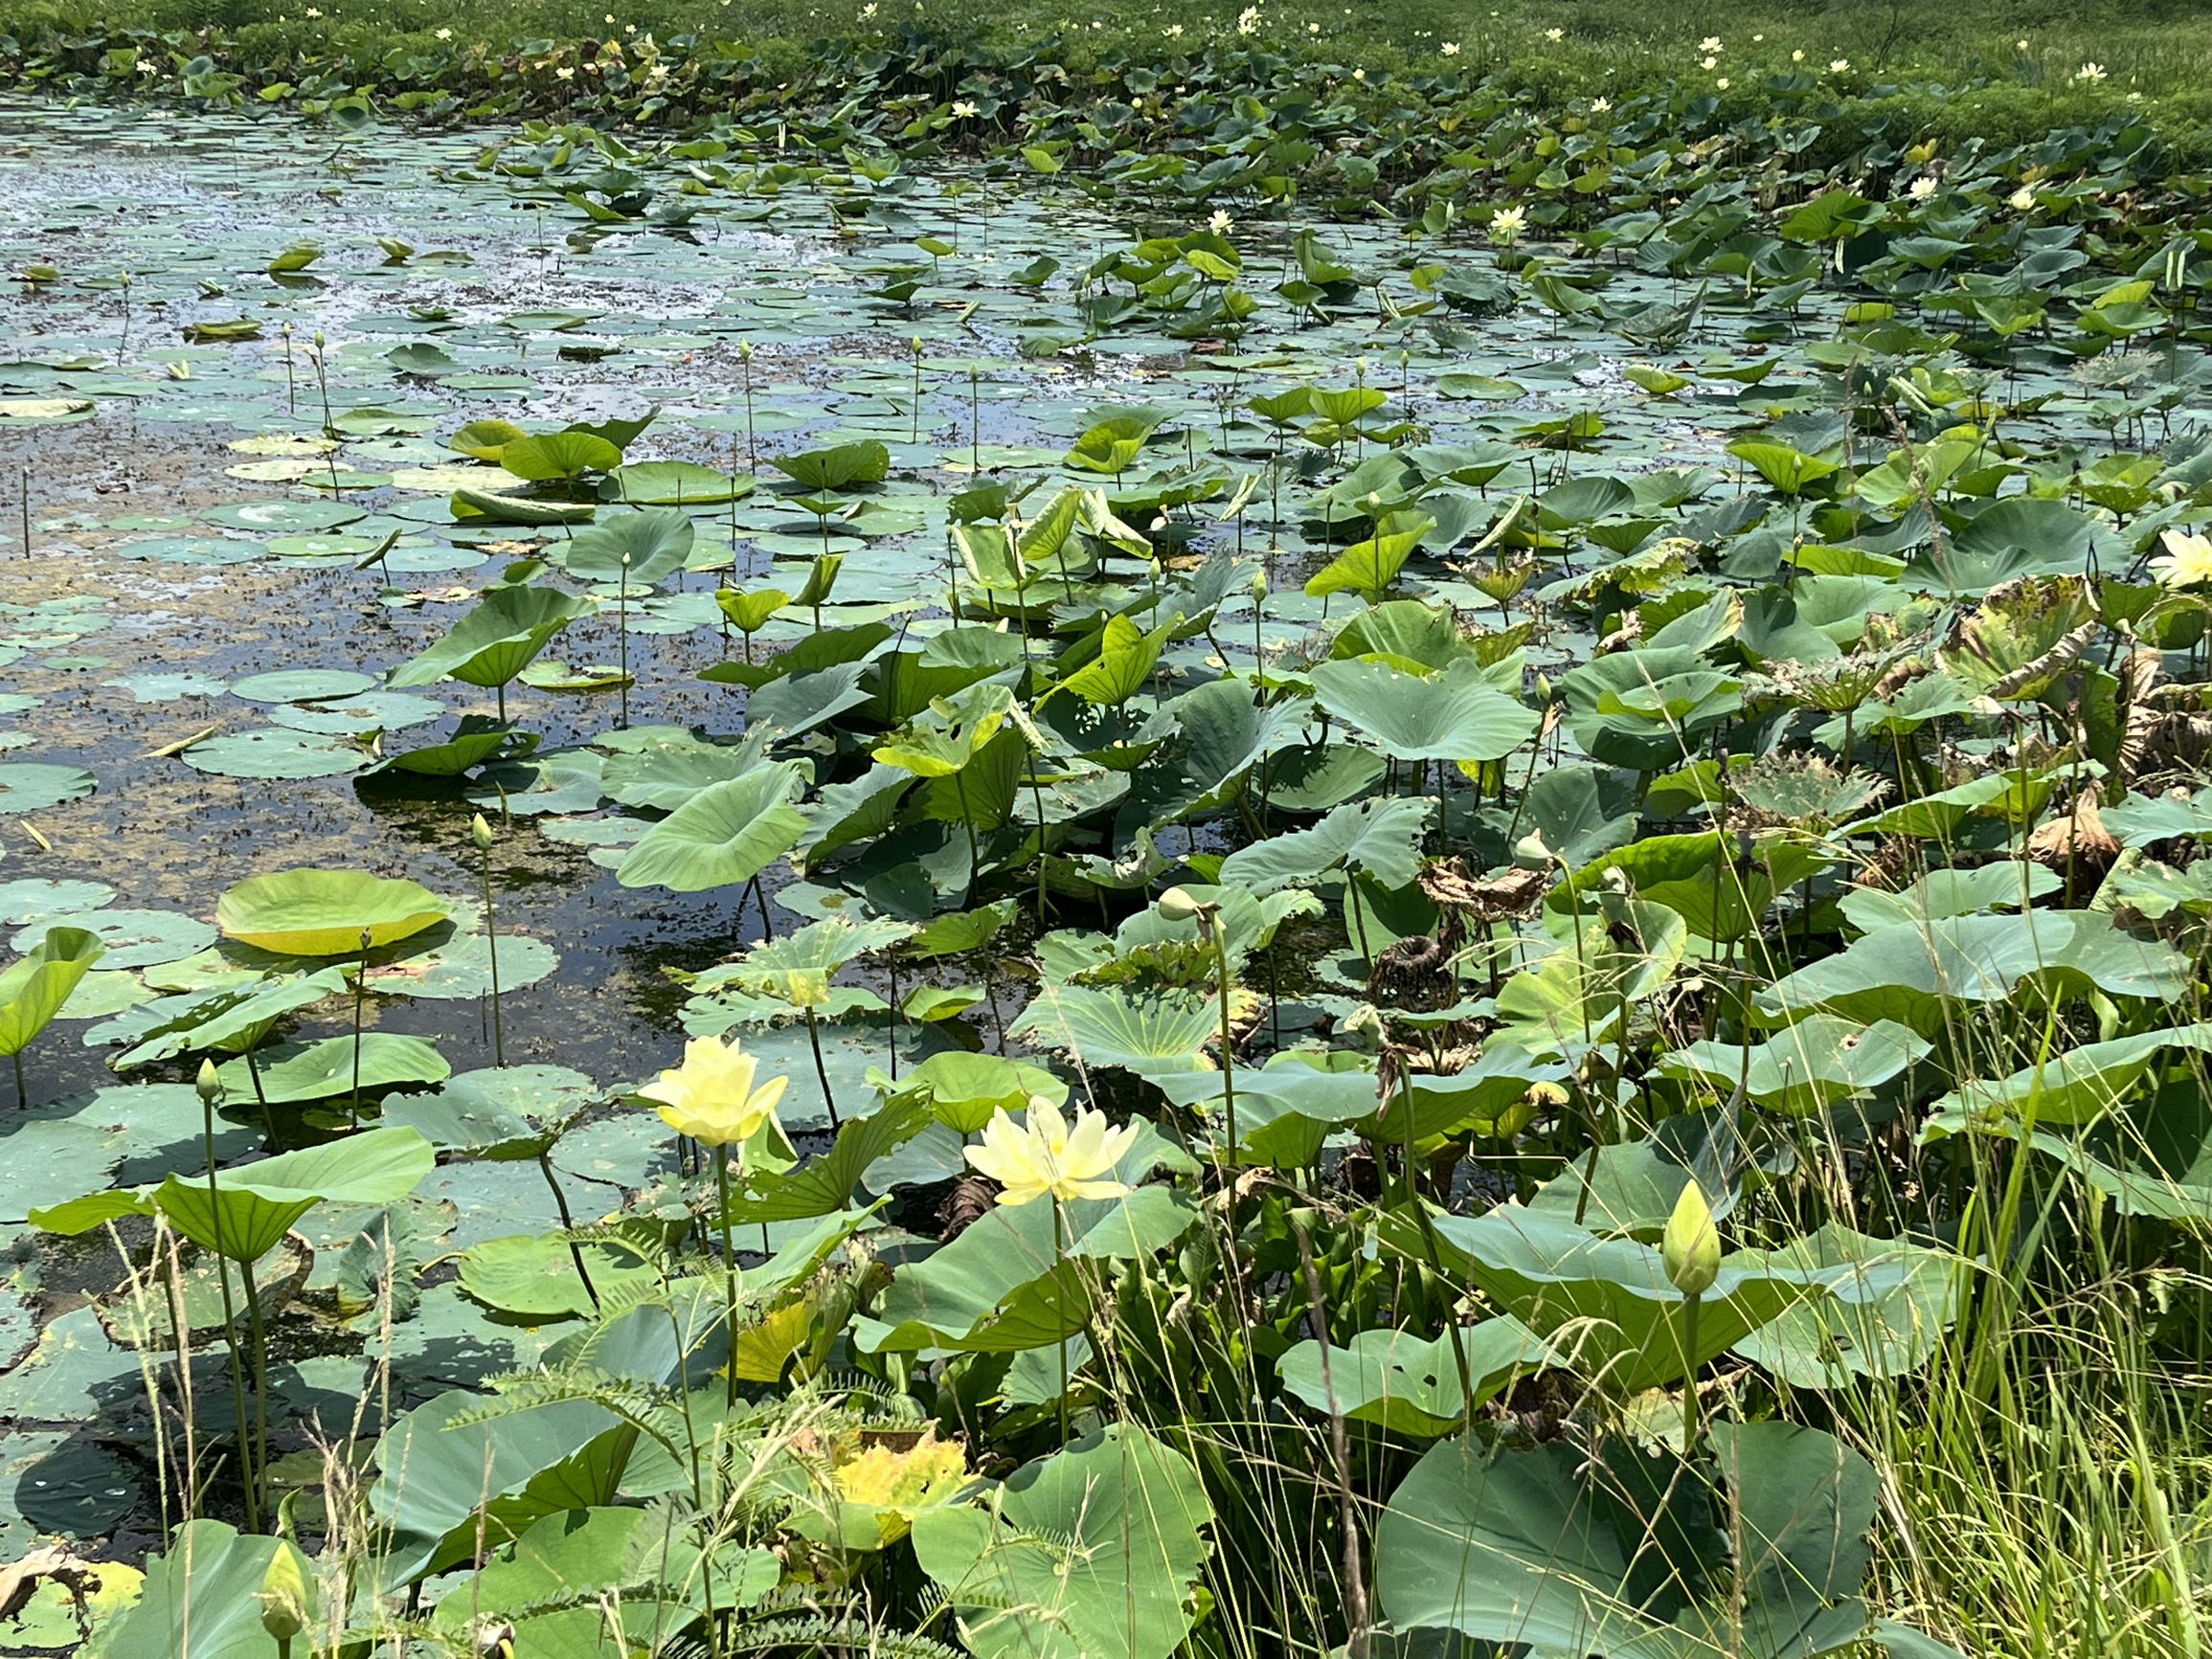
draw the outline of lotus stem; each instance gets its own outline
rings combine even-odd
[[[803,1010],[814,1059],[832,1130],[836,1130],[841,1126],[819,1038],[819,1025],[813,1008],[809,1003]]]
[[[1403,1133],[1406,1197],[1421,1236],[1430,1268],[1440,1284],[1446,1283],[1433,1221],[1419,1193],[1415,1177],[1416,1162],[1415,1111],[1408,1060],[1401,1052],[1397,1065],[1397,1103],[1405,1113]],[[1448,1302],[1443,1322],[1451,1340],[1465,1411],[1473,1409],[1474,1384],[1470,1363],[1460,1334],[1456,1306]]]
[[[1698,1438],[1700,1407],[1696,1378],[1698,1340],[1702,1292],[1688,1292],[1684,1298],[1683,1451],[1685,1460],[1694,1456]]]
[[[262,1114],[269,1147],[274,1150],[277,1138],[272,1110],[266,1097],[254,1048],[249,1046],[243,1054],[250,1081]]]
[[[496,919],[490,860],[493,836],[487,821],[480,814],[472,820],[472,840],[480,853],[489,965],[492,1024],[496,1065],[502,1068],[506,1066],[497,956]]]
[[[574,1222],[562,1189],[551,1162],[550,1150],[540,1152],[537,1162],[555,1200],[564,1232],[574,1234]],[[587,1270],[579,1243],[572,1237],[568,1241],[573,1263],[595,1311],[599,1307],[599,1299]]]
[[[720,1144],[715,1149],[716,1174],[719,1203],[718,1217],[723,1255],[726,1303],[726,1332],[728,1344],[727,1402],[734,1407],[735,1403],[738,1360],[737,1277],[732,1233],[728,1147]],[[766,1229],[763,1223],[763,1242],[765,1246]]]
[[[1370,1648],[1368,1605],[1363,1574],[1347,1428],[1343,1408],[1334,1388],[1330,1357],[1330,1336],[1324,1291],[1305,1225],[1293,1212],[1291,1227],[1310,1298],[1310,1326],[1319,1350],[1321,1380],[1328,1406],[1332,1452],[1337,1474],[1348,1631],[1346,1659],[1367,1659]]]
[[[268,1464],[267,1336],[253,1262],[241,1262],[241,1281],[248,1311],[250,1337],[253,1349],[255,1407],[255,1445],[252,1473],[249,1479],[249,1513],[261,1511]]]
[[[1059,1374],[1058,1411],[1062,1447],[1070,1442],[1069,1376],[1067,1356],[1068,1335],[1063,1333],[1056,1344]],[[1062,1202],[1056,1195],[1048,1200],[1051,1203],[1054,1222],[1054,1275],[1057,1282],[1065,1258],[1065,1217]]]
[[[258,1478],[251,1463],[241,1359],[237,1337],[235,1311],[228,1279],[217,1178],[213,1114],[215,1103],[223,1090],[212,1061],[203,1061],[197,1086],[203,1108],[203,1134],[211,1213],[215,1241],[215,1267],[222,1303],[241,1478],[245,1493],[247,1532],[260,1531]]]
[[[372,933],[366,927],[360,933],[361,959],[354,997],[351,1088],[350,1102],[350,1128],[359,1129],[359,1115],[363,1014]]]
[[[1210,917],[1201,916],[1200,926],[1210,935],[1216,966],[1217,995],[1219,1006],[1227,1134],[1226,1161],[1230,1167],[1235,1164],[1238,1139],[1233,1073],[1234,1069],[1231,1029],[1230,983],[1223,927],[1218,916]]]
[[[620,704],[619,726],[625,730],[629,725],[628,693],[630,682],[627,661],[627,584],[630,557],[626,552],[622,555],[619,590],[619,662],[621,673],[619,686]]]

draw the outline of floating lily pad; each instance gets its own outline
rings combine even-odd
[[[102,683],[107,686],[129,690],[137,702],[143,704],[224,695],[227,689],[223,682],[193,672],[127,674]]]
[[[261,545],[256,541],[216,537],[159,537],[133,541],[119,546],[115,550],[121,556],[170,564],[222,566],[252,562],[263,556]]]
[[[104,884],[91,881],[22,878],[0,884],[0,924],[21,924],[79,917],[113,901],[117,890]],[[67,925],[82,925],[73,920]]]
[[[266,532],[309,532],[332,529],[354,522],[365,516],[364,508],[340,503],[273,500],[217,506],[200,514],[206,522],[236,528]]]
[[[0,764],[0,814],[22,813],[46,809],[91,795],[97,787],[96,775],[84,769],[51,764],[23,762]]]
[[[14,949],[27,952],[43,940],[50,927],[80,928],[95,934],[104,948],[99,966],[108,970],[143,967],[180,960],[213,943],[217,934],[211,925],[180,912],[147,909],[94,909],[73,915],[36,921],[17,932],[10,942]]]
[[[295,558],[358,557],[377,546],[377,541],[363,535],[329,534],[288,534],[271,537],[265,545],[268,552],[279,557]]]
[[[314,669],[275,671],[250,676],[230,684],[231,694],[250,701],[271,703],[306,703],[351,696],[371,689],[376,683],[372,676],[350,670]]]
[[[308,733],[271,728],[217,736],[193,746],[177,756],[197,770],[222,776],[293,780],[337,775],[358,770],[372,758],[359,748]]]

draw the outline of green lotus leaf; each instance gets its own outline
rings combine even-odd
[[[868,440],[849,444],[807,451],[795,455],[771,459],[769,463],[810,491],[840,491],[860,483],[881,482],[889,471],[890,451],[880,442]]]
[[[684,567],[694,544],[695,532],[689,516],[676,509],[649,507],[602,519],[568,539],[556,552],[570,573],[596,582],[618,584],[626,581],[631,588],[649,588]]]
[[[684,507],[730,503],[752,495],[756,485],[752,477],[723,473],[714,468],[685,460],[663,460],[622,464],[609,470],[599,488],[602,498],[635,504]]]
[[[98,784],[94,773],[79,768],[40,763],[11,762],[0,763],[0,815],[42,810],[94,794]]]
[[[1578,1370],[1605,1377],[1608,1386],[1632,1392],[1679,1380],[1797,1302],[1819,1292],[1832,1271],[1777,1266],[1749,1251],[1724,1258],[1716,1283],[1703,1295],[1694,1353],[1689,1353],[1685,1299],[1666,1275],[1659,1250],[1629,1240],[1600,1239],[1560,1217],[1509,1204],[1478,1217],[1435,1216],[1431,1228],[1450,1270],[1470,1277],[1494,1302],[1535,1331],[1570,1346]],[[1398,1221],[1395,1247],[1418,1254],[1425,1248],[1410,1223]]]
[[[596,507],[590,504],[524,498],[491,491],[463,487],[453,490],[449,507],[455,520],[463,523],[480,520],[486,523],[529,527],[587,523],[596,516]]]
[[[1387,888],[1409,886],[1418,874],[1422,847],[1432,815],[1432,802],[1422,799],[1395,797],[1339,806],[1310,829],[1294,830],[1254,842],[1230,854],[1220,868],[1220,885],[1262,895],[1289,885],[1312,883],[1334,868],[1348,868],[1368,874]]]
[[[593,1243],[578,1246],[592,1283],[587,1289],[569,1242],[556,1232],[539,1236],[507,1235],[481,1242],[462,1253],[458,1266],[460,1286],[471,1298],[500,1314],[534,1321],[590,1315],[598,1305],[592,1296],[628,1295],[658,1283],[654,1264],[617,1243]]]
[[[618,868],[617,877],[623,886],[662,886],[688,893],[746,882],[797,844],[808,822],[793,804],[804,784],[797,763],[778,761],[702,789],[640,838]]]
[[[916,1560],[959,1614],[964,1645],[979,1659],[1074,1659],[1112,1653],[1117,1659],[1166,1659],[1181,1648],[1192,1625],[1190,1600],[1209,1552],[1202,1530],[1213,1517],[1204,1487],[1190,1462],[1135,1424],[1114,1424],[1014,1472],[995,1500],[996,1513],[961,1504],[929,1507],[914,1516],[913,1542]]]
[[[1011,1113],[1025,1110],[1031,1096],[1043,1095],[1059,1108],[1069,1099],[1068,1085],[1045,1068],[1001,1056],[954,1050],[935,1054],[902,1074],[895,1086],[902,1095],[914,1095],[925,1103],[937,1120],[963,1136],[979,1132],[1002,1110]]]
[[[368,1496],[371,1512],[394,1534],[388,1553],[379,1564],[382,1584],[393,1589],[517,1538],[545,1514],[613,1502],[639,1431],[598,1404],[577,1399],[502,1412],[471,1422],[453,1422],[485,1404],[478,1394],[454,1389],[397,1418],[378,1446],[379,1474]]]
[[[219,1519],[200,1518],[187,1521],[170,1539],[168,1548],[149,1557],[141,1595],[102,1631],[101,1649],[111,1659],[267,1659],[275,1646],[261,1623],[260,1593],[276,1551],[296,1548],[280,1537],[241,1533]],[[314,1569],[302,1561],[305,1581],[315,1582]]]
[[[1116,987],[1045,987],[1008,1032],[1067,1052],[1088,1066],[1121,1066],[1146,1076],[1209,1069],[1210,1063],[1203,1053],[1207,1042],[1219,1037],[1218,1009],[1211,998],[1183,992],[1131,995]]]
[[[476,685],[498,686],[511,681],[567,623],[598,610],[596,600],[542,587],[503,583],[486,591],[477,605],[444,638],[387,673],[386,684],[395,688],[427,684],[451,676]]]
[[[1876,1240],[1832,1222],[1769,1253],[1776,1264],[1821,1271],[1841,1267],[1848,1271],[1827,1276],[1824,1294],[1792,1306],[1764,1327],[1737,1341],[1732,1352],[1762,1366],[1794,1388],[1845,1389],[1858,1378],[1899,1379],[1919,1368],[1937,1351],[1962,1302],[1971,1267],[1952,1251],[1916,1244],[1905,1240]]]
[[[621,464],[621,450],[604,438],[588,433],[570,430],[508,439],[500,447],[499,465],[516,477],[530,482],[574,478],[588,470],[602,471]]]
[[[1319,1414],[1334,1410],[1350,1420],[1374,1424],[1393,1433],[1434,1439],[1464,1426],[1470,1403],[1451,1344],[1457,1337],[1478,1408],[1524,1375],[1557,1363],[1548,1345],[1509,1315],[1451,1330],[1433,1340],[1404,1330],[1373,1329],[1359,1332],[1346,1348],[1330,1347],[1327,1379],[1323,1380],[1320,1345],[1309,1338],[1287,1351],[1275,1362],[1285,1390]]]
[[[1814,1014],[1757,1043],[1747,1045],[1700,1039],[1663,1056],[1659,1068],[1663,1075],[1697,1080],[1725,1097],[1741,1085],[1749,1098],[1769,1109],[1802,1117],[1846,1096],[1880,1087],[1932,1052],[1932,1045],[1903,1025],[1885,1020],[1866,1026],[1834,1014]]]
[[[1536,731],[1537,716],[1515,699],[1497,689],[1474,661],[1459,661],[1430,677],[1408,674],[1380,662],[1324,661],[1311,670],[1315,690],[1324,709],[1370,736],[1383,751],[1398,761],[1496,760],[1511,752]]]
[[[1866,1569],[1879,1481],[1866,1461],[1820,1430],[1773,1422],[1713,1425],[1719,1470],[1683,1470],[1675,1457],[1651,1458],[1620,1440],[1592,1448],[1555,1442],[1527,1448],[1468,1435],[1434,1445],[1395,1491],[1375,1536],[1376,1592],[1383,1610],[1396,1628],[1450,1630],[1517,1648],[1533,1659],[1801,1659],[1855,1641],[1870,1617],[1857,1596]],[[1735,1515],[1742,1553],[1731,1563],[1729,1538],[1714,1522],[1719,1512]]]
[[[264,1099],[273,1104],[319,1101],[350,1095],[356,1084],[355,1042],[350,1035],[299,1042],[278,1043],[217,1068],[229,1098],[241,1101]],[[422,1039],[386,1032],[370,1032],[361,1036],[358,1052],[358,1087],[364,1095],[394,1087],[443,1082],[451,1068],[432,1044]]]
[[[1885,927],[1865,934],[1840,953],[1800,969],[1756,993],[1753,1001],[1772,1016],[1788,1017],[1821,1009],[1864,1023],[1889,1019],[1931,1038],[1942,1027],[1950,1004],[1991,1004],[2007,1001],[2022,984],[2045,988],[2051,995],[2075,996],[2095,989],[2111,996],[2173,1002],[2185,995],[2188,965],[2171,946],[2120,931],[2101,912],[2039,910],[2018,915],[1975,915]]]
[[[1142,1186],[1122,1199],[1072,1200],[1061,1204],[1057,1229],[1051,1201],[995,1207],[935,1254],[898,1267],[873,1316],[855,1323],[855,1340],[864,1352],[910,1352],[924,1348],[1009,1354],[1060,1342],[1083,1330],[1094,1312],[1101,1262],[1153,1255],[1182,1237],[1197,1218],[1187,1199],[1171,1187]],[[1138,1178],[1166,1153],[1166,1144],[1156,1135],[1140,1139],[1116,1170],[1123,1181]]]
[[[20,960],[0,973],[0,1055],[19,1055],[59,1012],[94,963],[105,953],[99,937],[84,929],[60,926],[49,928],[40,941]]]
[[[362,933],[368,933],[371,948],[411,937],[450,916],[453,906],[410,880],[376,877],[364,871],[302,868],[245,879],[227,889],[216,906],[216,925],[225,936],[277,953],[303,956],[358,956],[363,950]]]

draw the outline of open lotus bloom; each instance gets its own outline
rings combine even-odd
[[[682,1067],[662,1071],[656,1081],[638,1090],[641,1095],[660,1103],[660,1115],[672,1129],[708,1146],[720,1146],[746,1141],[769,1120],[788,1083],[786,1077],[777,1076],[756,1087],[756,1059],[742,1053],[738,1043],[706,1036],[688,1042]]]
[[[1102,1111],[1080,1110],[1072,1131],[1056,1107],[1043,1096],[1030,1096],[1024,1126],[1017,1127],[1002,1107],[983,1130],[982,1146],[965,1148],[965,1158],[975,1169],[1002,1185],[999,1203],[1017,1206],[1049,1195],[1057,1200],[1116,1198],[1132,1190],[1113,1173],[1140,1132],[1136,1122],[1115,1131]]]

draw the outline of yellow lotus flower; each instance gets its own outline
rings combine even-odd
[[[848,1501],[904,1508],[918,1507],[948,1485],[956,1487],[967,1477],[963,1450],[957,1442],[938,1443],[929,1434],[914,1447],[901,1451],[887,1446],[868,1446],[834,1471],[840,1494]]]
[[[661,1072],[657,1080],[639,1090],[639,1094],[661,1103],[660,1115],[673,1130],[711,1147],[746,1141],[769,1120],[788,1083],[785,1077],[778,1076],[755,1087],[756,1058],[741,1053],[738,1043],[709,1036],[688,1042],[682,1067]]]
[[[1047,1196],[1063,1201],[1078,1198],[1108,1199],[1122,1196],[1132,1189],[1111,1173],[1138,1137],[1140,1126],[1134,1123],[1112,1131],[1102,1111],[1079,1110],[1072,1131],[1049,1098],[1031,1095],[1024,1127],[1017,1127],[1002,1106],[982,1132],[982,1146],[965,1148],[965,1158],[975,1169],[1002,1185],[999,1203],[1017,1206]]]
[[[2165,552],[2150,562],[2149,570],[2156,579],[2167,587],[2193,587],[2212,582],[2212,538],[2168,528],[2161,535]]]

